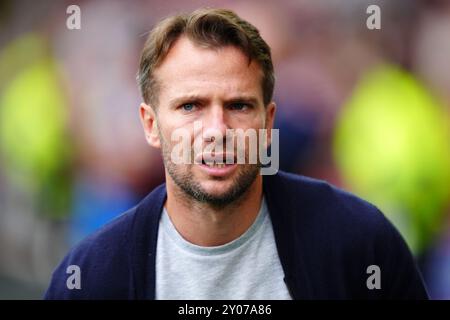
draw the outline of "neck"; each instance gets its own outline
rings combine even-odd
[[[225,244],[237,238],[245,232],[252,224],[256,218],[260,209],[262,194],[262,176],[258,175],[256,179],[248,189],[240,198],[224,207],[218,208],[207,203],[199,202],[184,193],[174,182],[166,172],[167,199],[165,205],[170,218],[176,229],[184,239],[196,245],[203,246],[217,246]]]

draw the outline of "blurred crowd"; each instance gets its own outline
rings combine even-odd
[[[280,169],[325,180],[365,198],[379,207],[401,232],[417,259],[431,297],[450,300],[450,1],[367,0],[190,1],[156,0],[12,1],[0,2],[0,298],[41,298],[53,269],[67,250],[81,239],[136,203],[165,179],[160,153],[146,145],[138,116],[138,107],[141,100],[135,78],[140,52],[148,32],[157,21],[171,13],[189,11],[205,6],[230,8],[255,25],[271,47],[276,71],[275,101],[278,107],[275,126],[280,129]],[[66,7],[75,3],[81,8],[81,30],[68,30]],[[381,30],[368,30],[366,9],[372,3],[381,8]]]

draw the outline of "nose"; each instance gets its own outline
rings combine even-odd
[[[226,136],[226,131],[228,128],[227,122],[226,115],[222,106],[217,104],[211,106],[208,111],[205,118],[203,120],[203,138],[205,142],[209,142],[214,141],[217,143],[222,143]],[[218,138],[223,141],[217,141]]]

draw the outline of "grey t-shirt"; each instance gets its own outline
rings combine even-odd
[[[283,280],[284,274],[279,258],[275,243],[272,225],[266,204],[263,198],[260,211],[254,222],[246,232],[238,238],[224,245],[212,247],[204,247],[195,245],[185,240],[174,227],[165,208],[160,219],[157,245],[156,268],[156,299],[271,299],[292,299]]]

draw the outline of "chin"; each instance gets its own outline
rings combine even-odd
[[[233,179],[230,178],[226,180],[212,180],[201,182],[200,184],[205,193],[207,193],[212,196],[215,197],[221,197],[229,193],[233,188]]]

